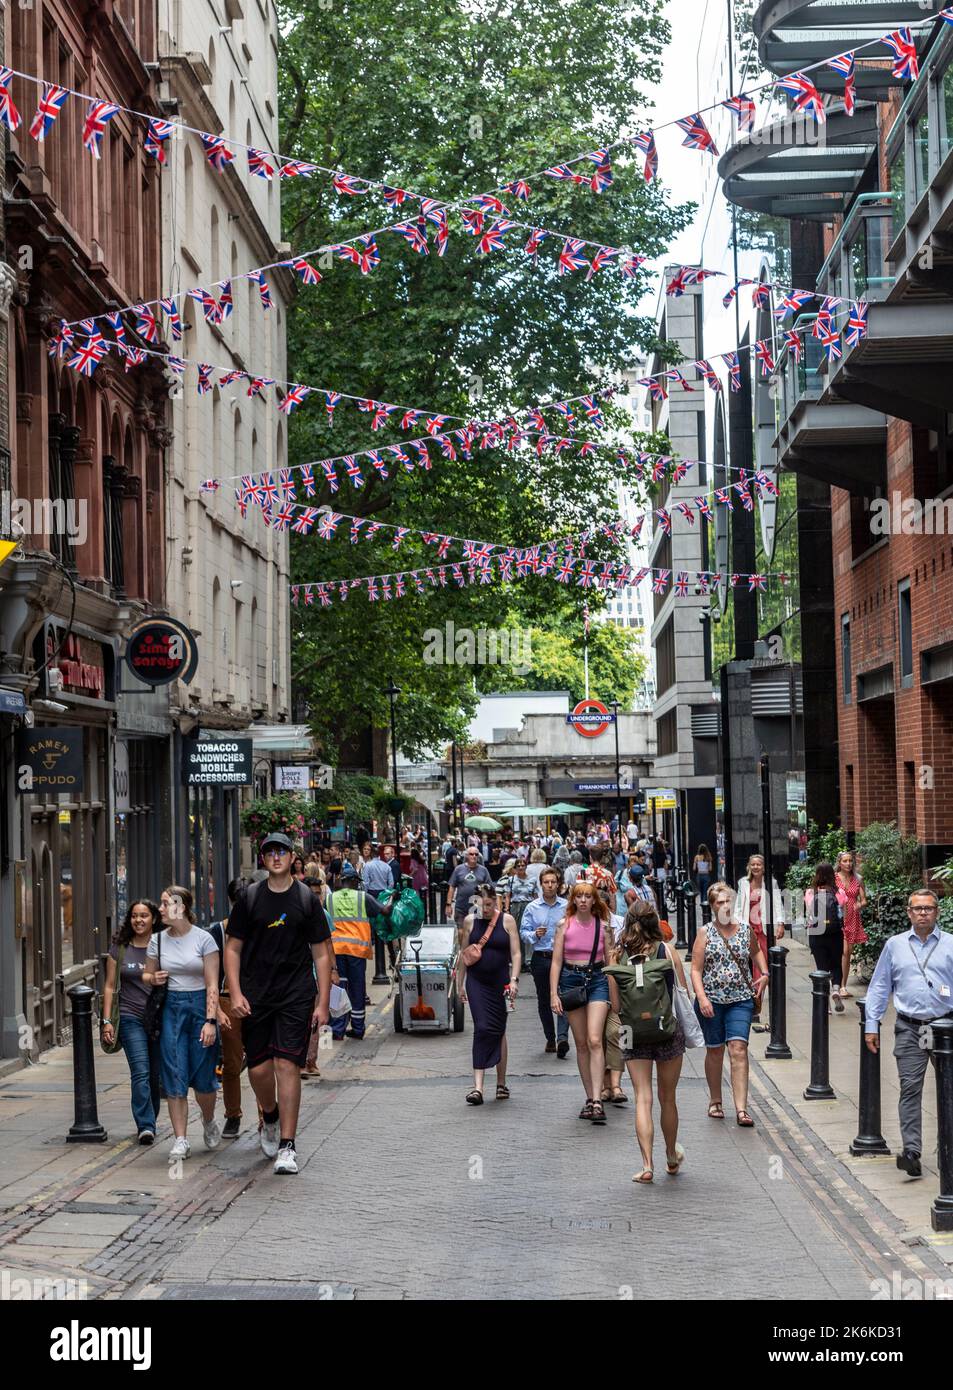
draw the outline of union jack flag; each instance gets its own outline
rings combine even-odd
[[[442,415],[435,415],[425,421],[424,426],[427,433],[433,437],[437,436],[449,417]]]
[[[785,331],[782,350],[786,348],[789,352],[795,363],[800,363],[803,356],[803,339],[800,332],[792,329]]]
[[[695,526],[695,515],[690,504],[686,502],[680,502],[676,504],[675,510],[679,512],[686,520],[689,526]]]
[[[733,505],[730,488],[717,488],[714,493],[715,499],[718,504],[726,506],[731,511],[733,511]]]
[[[368,192],[367,186],[360,186],[360,181],[348,174],[339,172],[335,174],[332,180],[332,186],[336,192],[342,195],[354,196]]]
[[[261,306],[264,311],[269,311],[272,307],[272,301],[269,287],[266,281],[263,271],[259,269],[249,273],[248,278],[259,286]]]
[[[30,128],[30,135],[38,141],[43,141],[49,132],[69,95],[68,89],[52,84],[46,83]]]
[[[690,461],[682,461],[676,465],[672,472],[672,481],[676,485],[682,481],[687,475],[690,465]],[[666,462],[671,463],[670,459]]]
[[[483,211],[479,209],[464,208],[460,210],[460,217],[466,229],[474,236],[479,236],[483,231],[485,223],[485,216]]]
[[[221,311],[218,303],[212,294],[205,288],[197,287],[188,290],[186,295],[201,305],[206,321],[211,324],[217,324],[221,322]]]
[[[822,337],[821,342],[829,362],[833,362],[841,359],[843,355],[839,332],[833,331]]]
[[[575,173],[568,164],[563,163],[549,168],[544,171],[545,175],[564,181],[569,181],[579,184],[585,182],[582,176]]]
[[[620,271],[624,278],[633,278],[639,269],[648,258],[644,255],[626,255],[620,264]]]
[[[748,278],[743,278],[734,287],[727,292],[722,301],[724,308],[729,308],[741,288],[748,285],[753,285],[758,282]]]
[[[325,480],[329,486],[332,495],[336,493],[339,489],[339,483],[336,472],[334,460],[326,460],[321,462],[321,466],[325,476]]]
[[[756,341],[755,348],[757,357],[761,365],[762,377],[769,377],[775,370],[775,362],[770,350],[770,345],[767,339]]]
[[[372,402],[373,416],[371,426],[373,431],[377,431],[387,422],[388,418],[397,408],[396,406],[378,402]]]
[[[645,154],[644,177],[646,182],[652,181],[657,175],[659,162],[657,148],[653,131],[648,131],[636,136],[633,141],[634,146]]]
[[[767,576],[760,574],[752,574],[748,576],[749,584],[749,593],[757,590],[766,591],[767,585]]]
[[[67,365],[84,376],[91,377],[99,364],[109,351],[109,347],[101,336],[97,334],[78,346],[76,351],[67,361]]]
[[[407,453],[403,445],[398,443],[387,448],[387,452],[391,453],[397,462],[401,464],[407,472],[412,472],[414,468],[413,462]]]
[[[734,489],[738,494],[746,511],[752,512],[754,507],[753,499],[747,485],[747,480],[743,479],[734,485]]]
[[[675,596],[684,597],[688,596],[690,578],[688,572],[678,572],[675,578],[673,589]]]
[[[938,17],[953,27],[953,7],[948,7],[939,12]]]
[[[545,432],[547,427],[545,419],[541,411],[538,407],[533,407],[528,410],[527,417],[527,423],[529,427],[536,430]]]
[[[258,481],[261,497],[261,506],[269,510],[278,498],[279,488],[278,484],[270,473],[260,475]]]
[[[528,201],[531,194],[531,188],[525,180],[519,179],[504,186],[504,190],[517,200]]]
[[[200,134],[208,164],[219,173],[223,173],[230,163],[234,162],[235,155],[228,147],[223,137],[206,134]]]
[[[821,96],[813,82],[803,73],[798,72],[790,75],[775,83],[776,88],[792,98],[796,110],[810,112],[818,124],[825,124],[826,114]]]
[[[266,519],[274,530],[280,533],[287,531],[290,524],[294,518],[294,506],[290,503],[284,505],[280,510],[266,517]]]
[[[426,236],[426,221],[422,218],[414,222],[405,223],[394,226],[391,230],[395,233],[402,236],[406,239],[413,250],[420,254],[425,255],[429,254],[429,248]]]
[[[668,393],[660,380],[655,377],[648,377],[646,378],[638,379],[636,384],[644,386],[647,388],[653,401],[662,402],[668,398]]]
[[[850,314],[846,327],[846,341],[848,346],[854,346],[860,341],[868,336],[868,311],[869,307],[866,301],[852,303]]]
[[[231,316],[233,311],[233,300],[231,286],[231,278],[221,283],[222,293],[219,300],[219,307],[223,321]]]
[[[732,392],[737,392],[741,390],[741,369],[738,351],[722,354],[722,360],[726,363],[729,372],[730,388]]]
[[[14,102],[9,86],[13,75],[12,70],[4,66],[0,66],[0,122],[12,131],[16,131],[21,123],[21,116]]]
[[[598,166],[588,180],[584,178],[582,181],[587,184],[591,191],[599,194],[612,185],[613,181],[613,171],[606,151],[597,151],[586,156]]]
[[[577,586],[589,589],[596,583],[595,566],[596,562],[591,560],[583,560],[583,567],[577,582]]]
[[[683,391],[690,392],[695,392],[695,387],[689,384],[682,372],[677,369],[671,369],[663,374],[666,379],[681,385]]]
[[[698,113],[676,120],[675,125],[684,132],[685,138],[682,143],[685,147],[709,152],[717,158],[719,152],[711,134],[707,127],[701,114]]]
[[[553,404],[552,408],[562,415],[567,422],[571,430],[575,421],[575,417],[572,406],[569,402],[558,402]]]
[[[815,338],[820,339],[833,331],[833,311],[844,302],[838,297],[824,297],[813,327],[812,334]]]
[[[431,471],[432,465],[426,443],[418,441],[411,441],[410,446],[416,450],[418,454],[418,464],[426,471]]]
[[[613,259],[621,254],[620,249],[601,245],[597,250],[588,269],[586,277],[587,282]]]
[[[294,409],[305,401],[312,388],[301,385],[292,385],[283,398],[279,403],[278,410],[288,416]]]
[[[118,345],[126,345],[126,331],[120,311],[106,313],[105,318],[112,328]]]
[[[220,381],[221,387],[226,387],[239,380],[245,379],[246,373],[239,369],[235,369],[223,374]]]
[[[400,427],[404,431],[414,427],[422,412],[417,410],[407,410],[402,417]]]
[[[305,490],[306,497],[314,497],[316,490],[316,484],[313,469],[313,465],[309,463],[300,466],[300,476],[301,482]]]
[[[277,168],[278,178],[288,178],[300,176],[308,177],[316,171],[319,166],[309,163],[288,160]]]
[[[324,393],[326,400],[326,407],[328,422],[329,426],[333,426],[334,411],[341,399],[340,393],[325,390]]]
[[[275,384],[274,379],[266,377],[249,377],[249,382],[246,393],[247,397],[254,397],[263,398],[263,388],[267,386],[271,386]]]
[[[575,560],[571,553],[563,556],[562,562],[558,571],[554,577],[559,582],[565,584],[569,583],[575,568]],[[518,563],[518,568],[521,573],[525,575],[527,567],[526,562],[521,559]]]
[[[151,306],[140,304],[133,309],[136,316],[136,330],[147,342],[154,343],[158,341],[158,325],[156,317]]]
[[[505,219],[501,218],[495,221],[479,239],[477,245],[477,254],[487,254],[491,251],[504,248],[503,234],[515,224]]]
[[[815,298],[814,293],[793,289],[785,296],[774,310],[774,317],[779,322],[783,322],[789,313],[799,312],[804,306]]]
[[[372,602],[379,600],[379,595],[377,587],[377,581],[373,578],[369,577],[367,580],[368,600]]]
[[[694,502],[699,514],[711,521],[714,515],[707,497],[703,496],[695,496]]]
[[[452,442],[448,436],[442,434],[438,434],[434,436],[440,448],[443,456],[453,461],[457,460],[457,454]]]
[[[450,566],[452,577],[459,587],[464,587],[466,584],[466,579],[462,571],[460,564],[453,564]]]
[[[305,507],[299,514],[292,528],[297,534],[310,534],[316,523],[319,513],[318,509]],[[323,597],[321,591],[324,586],[319,586],[319,596]]]
[[[913,81],[919,76],[919,62],[916,48],[910,27],[904,27],[883,36],[883,41],[894,52],[893,75],[902,80]]]
[[[160,301],[160,307],[169,320],[173,341],[180,341],[183,336],[182,326],[175,299],[171,297]]]
[[[124,369],[127,374],[131,370],[136,366],[142,365],[146,360],[146,353],[140,349],[128,345],[124,343],[117,343],[117,350],[124,359]]]
[[[524,247],[524,254],[531,257],[535,258],[544,239],[548,236],[548,232],[542,229],[533,228]]]
[[[339,257],[350,261],[359,268],[362,275],[367,275],[380,263],[380,257],[374,236],[373,234],[360,238],[360,246],[341,246],[337,248]]]
[[[655,572],[652,583],[653,593],[659,595],[664,594],[667,590],[671,571],[666,569]]]
[[[322,514],[322,518],[318,527],[318,533],[321,539],[330,539],[334,537],[340,522],[343,518],[343,514],[334,513],[333,511],[328,511]]]
[[[291,602],[292,606],[298,606],[300,590],[301,585],[291,585]]]
[[[711,389],[717,393],[722,391],[722,382],[712,367],[710,362],[705,359],[700,359],[693,364],[703,377]]]
[[[187,365],[184,359],[169,354],[164,357],[165,368],[179,376],[183,376]]]
[[[405,574],[401,573],[395,576],[394,588],[395,598],[403,597],[405,593]]]
[[[144,140],[144,149],[146,153],[155,158],[159,164],[164,164],[168,161],[164,145],[171,137],[176,127],[172,122],[154,118],[149,120]]]
[[[389,206],[394,207],[400,207],[409,195],[403,188],[396,188],[385,185],[382,188],[382,195]]]
[[[300,276],[303,284],[308,285],[313,285],[319,282],[322,278],[320,274],[305,258],[299,257],[291,262],[292,269]]]
[[[833,57],[826,65],[834,71],[843,75],[845,79],[844,100],[845,111],[848,116],[853,116],[856,105],[856,89],[855,56],[853,51]]]
[[[497,216],[508,216],[509,211],[498,197],[490,193],[479,194],[474,200],[482,210],[489,212]]]
[[[596,403],[594,396],[589,395],[581,397],[580,402],[586,416],[594,428],[599,429],[604,428],[604,419],[601,408]]]
[[[771,289],[770,283],[764,282],[759,282],[755,284],[752,293],[752,303],[754,308],[768,308],[770,303]]]
[[[580,269],[589,264],[581,253],[584,242],[578,239],[568,238],[564,242],[559,255],[558,268],[558,275],[563,275],[571,271]]]
[[[749,133],[754,127],[756,112],[756,103],[752,98],[744,94],[739,94],[720,103],[732,112],[737,117],[739,133]]]
[[[754,476],[755,484],[759,491],[759,495],[764,491],[773,496],[779,496],[779,491],[777,486],[765,471],[759,471]]]
[[[434,223],[437,228],[435,239],[438,257],[444,257],[449,237],[449,228],[448,215],[446,209],[439,206],[425,212],[426,219]],[[421,210],[423,213],[425,204],[421,203]],[[431,203],[435,200],[425,200],[425,203]]]
[[[215,367],[211,364],[197,363],[198,378],[197,385],[197,391],[199,395],[203,395],[209,392],[213,389],[213,383],[211,379],[211,375]]]
[[[271,182],[275,171],[275,166],[270,162],[267,152],[254,149],[248,149],[248,161],[250,174]]]
[[[671,537],[672,531],[671,515],[666,508],[656,508],[655,515],[658,519],[659,524],[666,535]]]
[[[99,160],[102,138],[108,123],[119,111],[119,107],[114,104],[97,100],[92,100],[88,109],[82,134],[83,146]]]
[[[379,452],[375,450],[367,450],[363,451],[364,455],[378,472],[381,478],[386,480],[389,476],[389,471]]]

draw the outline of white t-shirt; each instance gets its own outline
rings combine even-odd
[[[205,988],[204,967],[204,957],[219,950],[213,937],[204,929],[193,925],[185,935],[172,935],[165,929],[161,935],[161,969],[169,972],[168,988],[173,992],[194,992]],[[154,932],[147,949],[147,959],[159,959],[159,938]]]

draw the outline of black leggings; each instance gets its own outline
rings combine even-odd
[[[842,983],[842,970],[843,934],[841,930],[833,931],[829,930],[819,936],[809,935],[808,942],[817,970],[830,972],[832,979],[832,987],[840,987]]]

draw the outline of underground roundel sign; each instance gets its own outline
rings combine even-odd
[[[594,699],[580,701],[571,714],[567,715],[567,723],[571,724],[582,737],[592,738],[602,735],[615,720],[615,716],[606,707],[602,702]]]

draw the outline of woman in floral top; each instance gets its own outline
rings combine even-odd
[[[708,900],[712,919],[696,937],[692,955],[692,981],[697,1011],[706,1043],[705,1068],[710,1097],[708,1117],[723,1120],[722,1087],[724,1051],[728,1048],[732,1093],[739,1127],[754,1127],[747,1109],[748,1087],[748,1041],[755,1004],[767,984],[765,957],[748,922],[739,922],[734,911],[735,895],[727,884],[720,881],[710,886]]]

